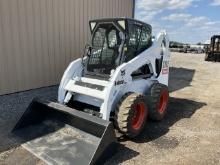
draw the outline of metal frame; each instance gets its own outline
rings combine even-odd
[[[91,22],[102,23],[106,23],[113,22],[118,26],[120,27],[120,25],[116,22],[124,20],[127,24],[128,21],[130,21],[134,23],[139,23],[139,25],[145,26],[151,29],[152,31],[152,27],[151,25],[146,23],[132,18],[120,17],[118,18],[109,18],[97,19],[91,20],[90,19],[89,24],[91,24]],[[92,34],[92,30],[90,25],[90,30]],[[124,31],[123,27],[122,29],[121,27],[121,31]],[[126,33],[128,32],[127,30]]]
[[[102,20],[98,19],[100,20],[91,20],[89,24],[91,25],[91,22],[96,22],[96,24],[93,30],[92,30],[90,25],[90,30],[92,35],[92,39],[91,40],[93,39],[96,31],[100,24],[113,24],[120,32],[125,33],[125,30],[122,28],[121,27],[114,19],[100,19]],[[95,73],[95,74],[108,79],[109,77],[109,75],[107,74],[103,74]],[[87,74],[94,74],[94,72],[91,72],[86,69],[88,67],[85,67],[86,73]],[[122,51],[120,49],[119,54],[120,57],[122,55]],[[121,44],[123,46],[124,44],[124,40]],[[93,42],[92,40],[91,42]],[[120,58],[121,60],[121,57]]]
[[[135,0],[133,0],[133,4],[132,8],[133,6],[132,13],[132,18],[134,18],[135,14],[135,6],[136,8],[135,4],[136,6]]]

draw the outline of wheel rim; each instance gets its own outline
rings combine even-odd
[[[136,104],[136,105],[134,109],[134,115],[132,119],[132,128],[136,130],[139,130],[141,128],[144,121],[146,110],[144,103],[140,103]]]
[[[159,105],[158,109],[159,113],[164,113],[167,107],[168,99],[168,91],[167,90],[163,90],[163,92],[161,94],[160,98]]]

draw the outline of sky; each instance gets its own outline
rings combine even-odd
[[[210,39],[212,35],[216,34],[220,34],[220,0],[136,0],[135,9],[135,18],[142,21],[152,25],[153,31],[153,35],[155,35],[162,30],[166,30],[169,36],[170,40],[175,41],[194,44],[201,42],[203,43]]]

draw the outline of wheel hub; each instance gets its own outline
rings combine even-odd
[[[144,117],[146,112],[146,109],[144,103],[139,103],[135,106],[134,110],[134,114],[132,118],[132,128],[136,130],[140,129],[144,121]]]
[[[165,89],[161,94],[159,102],[159,106],[158,109],[159,113],[164,113],[164,111],[165,111],[167,107],[168,99],[169,95],[168,97],[168,93]]]

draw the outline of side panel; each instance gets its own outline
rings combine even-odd
[[[168,36],[166,32],[161,32],[161,34],[158,38],[158,47],[160,47],[163,53],[163,59],[161,71],[159,77],[157,79],[159,82],[163,84],[168,86],[169,74],[169,69],[170,57],[169,44],[169,40]],[[162,47],[161,45],[162,42]]]
[[[112,78],[111,79],[111,83],[109,86],[108,90],[107,90],[105,99],[101,107],[101,112],[103,115],[103,119],[108,120],[110,116],[110,112],[113,111],[115,106],[121,97],[121,96],[127,92],[132,91],[140,93],[144,93],[144,92],[150,85],[153,81],[157,81],[163,84],[168,85],[169,71],[169,67],[170,53],[168,48],[169,44],[169,40],[167,35],[166,32],[160,32],[154,41],[152,46],[148,49],[140,54],[136,57],[127,63],[125,63],[118,67],[115,72]],[[148,64],[152,73],[152,76],[146,80],[142,80],[136,81],[132,80],[131,74],[136,70],[146,64]],[[158,78],[155,66],[155,60],[161,58],[161,49],[163,49],[163,59],[162,68]],[[166,42],[165,47],[161,47],[163,40],[167,41]],[[166,74],[161,72],[166,70]]]
[[[78,59],[76,60],[69,64],[69,65],[65,71],[61,80],[60,85],[58,91],[58,102],[63,103],[65,98],[66,92],[65,87],[66,85],[69,81],[70,80],[74,77],[76,76],[80,76],[82,72],[82,59]]]

